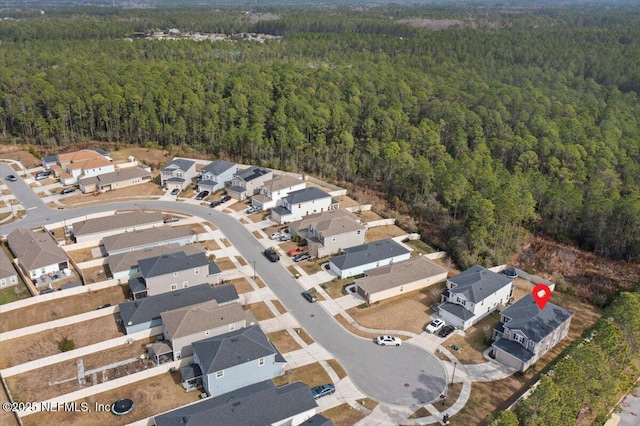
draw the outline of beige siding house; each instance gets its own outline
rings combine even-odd
[[[253,196],[251,202],[253,207],[259,207],[264,211],[276,206],[279,201],[293,191],[304,189],[306,184],[303,180],[287,175],[278,175],[263,183],[259,190],[259,194]]]
[[[169,190],[178,189],[183,190],[188,186],[192,179],[196,177],[196,163],[192,160],[177,158],[175,158],[163,168],[161,172],[161,183],[162,187]]]
[[[366,271],[365,277],[355,280],[356,290],[369,304],[392,297],[416,290],[421,289],[446,280],[447,278],[447,270],[424,256],[419,256],[410,259]]]
[[[80,190],[84,193],[90,193],[98,191],[103,192],[112,190],[125,188],[131,186],[147,183],[152,181],[151,169],[137,166],[133,167],[124,167],[118,166],[115,171],[108,172],[100,175],[80,178],[78,182]]]
[[[163,215],[159,212],[126,212],[97,218],[89,219],[74,223],[72,226],[72,231],[75,241],[78,243],[95,240],[97,242],[103,238],[121,233],[150,228],[163,225]]]
[[[65,252],[60,248],[51,235],[46,232],[36,232],[21,228],[17,228],[6,237],[11,250],[18,260],[18,264],[29,278],[35,281],[39,277],[46,274],[55,273],[68,268],[69,264],[69,259]]]
[[[139,276],[139,268],[138,264],[139,260],[178,252],[182,251],[189,255],[197,253],[205,253],[204,247],[199,244],[180,245],[175,243],[129,252],[106,257],[106,263],[110,277],[116,279],[127,279],[135,276]]]
[[[258,194],[260,187],[267,181],[273,178],[273,171],[260,167],[252,166],[234,174],[227,188],[227,194],[234,199],[241,201]]]
[[[103,238],[103,247],[108,256],[164,245],[175,243],[182,245],[190,244],[194,242],[195,237],[190,226],[171,226],[165,225],[161,227],[157,227],[118,234]]]
[[[318,258],[338,253],[344,249],[360,245],[365,243],[366,228],[354,214],[344,209],[338,209],[310,215],[298,221],[292,222],[289,226],[290,233],[294,236],[299,235],[307,240],[310,255]]]

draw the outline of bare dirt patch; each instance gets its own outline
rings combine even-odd
[[[82,194],[70,196],[60,200],[64,205],[71,208],[91,204],[98,204],[118,200],[137,199],[143,197],[161,196],[165,192],[156,183],[146,183],[101,193]]]
[[[312,364],[307,365],[293,369],[288,370],[284,375],[274,378],[273,380],[278,387],[298,381],[301,381],[312,387],[327,383],[331,383],[331,380],[328,374],[321,364],[316,362]]]
[[[16,160],[21,162],[24,167],[29,168],[27,169],[37,167],[43,165],[40,159],[36,157],[28,151],[25,150],[17,151],[4,150],[8,147],[3,146],[3,147],[0,153],[0,157],[6,159]]]
[[[258,302],[247,305],[247,307],[251,312],[255,316],[256,320],[261,321],[273,318],[275,318],[275,316],[268,306],[263,302]]]
[[[4,354],[0,360],[0,368],[6,368],[60,353],[58,343],[65,337],[74,341],[76,349],[124,335],[117,327],[114,315],[108,315],[103,317],[49,330],[15,339],[0,342],[0,353]]]
[[[444,29],[448,28],[452,26],[459,26],[464,24],[463,21],[452,19],[436,19],[414,18],[410,18],[408,19],[403,19],[396,21],[399,23],[405,23],[411,26],[416,27],[422,27],[430,29],[435,31]]]
[[[127,297],[126,294],[127,290],[126,286],[115,286],[107,288],[77,295],[40,303],[2,313],[0,315],[0,332],[4,332],[75,315],[94,310],[99,306],[108,303],[115,305],[125,301]]]
[[[85,262],[94,259],[93,254],[92,255],[93,250],[98,248],[98,246],[92,246],[94,247],[89,247],[77,250],[67,252],[67,254],[74,262],[79,263]]]
[[[289,333],[287,330],[280,330],[280,331],[269,333],[268,336],[269,339],[282,354],[290,352],[301,349],[301,347]]]
[[[323,410],[322,415],[328,418],[333,422],[335,426],[349,426],[353,425],[367,416],[362,412],[355,409],[348,404],[345,403],[340,405],[324,411]]]
[[[146,164],[151,166],[162,165],[172,159],[174,155],[166,150],[138,147],[127,147],[111,151],[109,155],[113,159],[114,163],[118,163],[128,161],[128,157],[133,156],[137,161],[142,161]]]
[[[377,241],[393,237],[395,237],[408,234],[404,230],[396,225],[384,225],[367,229],[365,240],[367,242]]]

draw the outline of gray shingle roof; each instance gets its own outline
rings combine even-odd
[[[449,302],[446,302],[438,306],[438,308],[448,312],[465,321],[466,321],[474,317],[473,313],[461,305]]]
[[[456,285],[456,286],[450,290],[452,294],[462,294],[473,303],[477,303],[504,287],[511,284],[512,280],[502,275],[496,273],[478,265],[475,265],[448,280]]]
[[[78,183],[87,186],[95,184],[100,186],[114,184],[112,183],[127,181],[136,178],[151,178],[152,176],[151,172],[141,167],[134,167],[120,168],[115,171],[95,176],[86,177],[79,179]]]
[[[440,266],[425,256],[420,256],[403,261],[373,269],[367,271],[366,276],[355,281],[358,287],[363,288],[366,292],[370,294],[382,291],[428,278],[447,273],[446,269]]]
[[[107,252],[130,248],[134,249],[143,245],[156,243],[166,241],[178,240],[194,234],[191,227],[187,225],[174,227],[167,225],[164,226],[122,233],[103,238],[103,244]]]
[[[214,261],[210,261],[208,265],[208,271],[209,275],[211,275],[220,274],[222,271]]]
[[[539,309],[531,294],[527,294],[515,303],[503,310],[500,314],[511,319],[504,323],[504,329],[519,330],[524,333],[527,338],[536,342],[541,341],[574,314],[569,311],[564,309],[548,301],[543,310]]]
[[[301,426],[334,426],[334,423],[329,419],[319,414],[317,414],[312,417],[301,423]]]
[[[160,313],[189,306],[211,300],[215,300],[219,305],[239,298],[235,288],[232,284],[224,285],[212,288],[209,285],[203,284],[171,292],[143,298],[138,300],[126,302],[119,304],[121,318],[126,326],[145,323],[161,317]]]
[[[501,349],[508,353],[525,362],[529,361],[534,355],[533,353],[525,348],[518,342],[506,339],[499,339],[491,345],[497,348]]]
[[[265,175],[271,172],[266,169],[256,166],[252,166],[248,168],[236,173],[235,175],[241,178],[246,182],[248,182],[257,178]]]
[[[272,212],[274,212],[281,216],[285,216],[293,214],[292,213],[292,212],[286,208],[282,206],[278,206],[273,208],[272,207]]]
[[[201,170],[201,174],[208,173],[218,176],[235,166],[235,163],[230,162],[223,160],[217,160],[213,161],[205,166]]]
[[[388,239],[373,242],[345,249],[344,250],[345,254],[333,258],[329,261],[342,270],[351,268],[390,258],[404,254],[410,253],[410,251],[389,237]]]
[[[69,260],[66,254],[48,233],[44,232],[35,232],[21,228],[17,228],[6,237],[11,250],[28,271],[55,264],[64,262]]]
[[[309,410],[315,409],[317,405],[311,394],[309,387],[300,381],[277,388],[272,381],[268,380],[251,385],[219,396],[198,402],[155,417],[154,419],[156,426],[183,426],[187,424],[191,426],[227,426],[231,425],[254,426],[263,426],[272,424]]]
[[[163,215],[159,212],[126,212],[77,222],[72,225],[74,235],[79,236],[113,230],[121,229],[134,226],[145,225],[155,223],[162,224],[163,220]]]
[[[141,277],[137,277],[128,280],[129,289],[132,294],[134,294],[142,292],[147,291],[147,287],[145,282],[143,278]]]
[[[6,254],[5,251],[0,249],[0,279],[5,278],[12,276],[17,275],[17,272],[13,265],[11,261]]]
[[[124,271],[128,271],[138,266],[138,260],[182,251],[188,255],[200,252],[204,253],[204,248],[199,244],[191,244],[183,246],[175,243],[174,243],[153,247],[145,249],[108,256],[106,262],[112,275],[113,274]]]
[[[191,306],[162,313],[161,316],[163,323],[171,340],[200,332],[243,321],[250,322],[256,320],[249,311],[244,311],[240,303],[232,303],[221,306],[214,300]]]
[[[195,161],[183,159],[174,159],[164,167],[162,171],[168,171],[181,170],[186,173],[195,163]]]
[[[201,368],[205,374],[209,374],[265,357],[272,355],[279,354],[278,350],[272,344],[258,325],[252,326],[213,337],[193,343],[194,354],[197,354]]]
[[[316,187],[310,187],[291,192],[285,198],[290,205],[295,204],[326,198],[331,197],[329,194]]]
[[[203,252],[188,255],[183,251],[177,252],[139,260],[138,264],[141,275],[146,279],[184,270],[208,266],[208,259]]]

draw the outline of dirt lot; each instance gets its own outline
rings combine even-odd
[[[117,304],[126,300],[127,286],[114,286],[104,289],[90,292],[77,295],[36,304],[23,308],[10,311],[0,314],[0,332],[4,332],[75,315],[93,310],[106,303]]]
[[[342,208],[359,206],[361,204],[360,203],[345,195],[340,196],[332,197],[340,203],[340,207]]]
[[[288,370],[284,375],[274,378],[273,380],[278,387],[298,381],[301,381],[312,387],[327,383],[332,383],[328,374],[321,365],[322,364],[316,362],[312,364],[307,365],[293,369]]]
[[[368,242],[376,241],[392,237],[395,237],[408,234],[408,233],[396,225],[386,225],[367,229],[365,241]]]
[[[356,213],[355,214],[359,217],[362,222],[369,222],[379,220],[384,218],[382,217],[376,213],[370,210],[365,210],[367,211],[363,211]]]
[[[0,157],[6,159],[17,160],[21,162],[26,168],[31,168],[39,166],[42,164],[41,160],[32,155],[29,151],[24,150],[20,151],[11,151],[12,147],[3,145],[0,149]]]
[[[165,150],[137,147],[127,147],[117,150],[110,150],[109,154],[115,163],[127,161],[128,157],[132,156],[137,160],[142,161],[148,165],[162,164],[169,161],[174,157],[171,153]]]
[[[432,311],[430,305],[439,301],[441,292],[446,288],[444,282],[423,289],[381,301],[373,305],[364,308],[356,307],[352,308],[347,311],[360,325],[376,329],[393,329],[404,330],[416,333],[421,333],[426,325],[431,321],[431,315]]]
[[[15,339],[0,342],[0,352],[2,356],[0,360],[0,368],[5,368],[60,353],[58,344],[65,336],[75,342],[75,348],[82,347],[121,336],[125,334],[117,328],[114,315],[107,316],[84,322],[58,328]]]
[[[84,206],[88,204],[92,204],[110,202],[116,199],[120,200],[150,196],[159,196],[163,195],[165,191],[159,187],[156,183],[146,183],[102,193],[82,194],[74,195],[60,200],[65,206],[70,207]]]
[[[269,339],[282,354],[301,349],[301,347],[286,330],[280,330],[280,331],[269,333],[268,336]]]
[[[340,405],[324,411],[320,414],[330,419],[333,422],[335,426],[350,426],[356,423],[364,418],[365,414],[353,408],[349,404],[345,403]]]
[[[77,380],[68,381],[63,383],[54,384],[54,383],[77,377],[78,371],[77,361],[83,360],[85,372],[96,369],[121,361],[136,358],[145,353],[147,344],[152,343],[156,339],[146,339],[127,345],[122,345],[115,348],[90,354],[79,358],[37,369],[15,376],[10,377],[6,379],[13,398],[22,401],[43,401],[58,396],[75,391],[81,388]],[[138,360],[133,363],[116,368],[110,368],[104,373],[97,373],[93,376],[87,374],[85,387],[123,376],[135,372],[136,368],[152,367],[153,363],[148,360],[144,361]]]
[[[90,408],[94,408],[96,403],[105,404],[110,404],[121,398],[129,398],[134,402],[135,408],[131,413],[121,417],[115,416],[109,412],[89,412],[85,413],[57,412],[38,413],[23,418],[24,426],[54,425],[52,424],[80,426],[104,425],[121,426],[139,420],[197,401],[199,395],[198,391],[186,392],[180,384],[180,372],[160,375],[109,391],[98,394],[78,401],[78,405],[82,402],[87,402]]]

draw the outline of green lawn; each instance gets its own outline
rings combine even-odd
[[[19,285],[9,287],[4,289],[0,290],[0,305],[10,303],[18,300],[25,299],[32,296],[31,295],[28,290],[21,284],[17,284]]]

